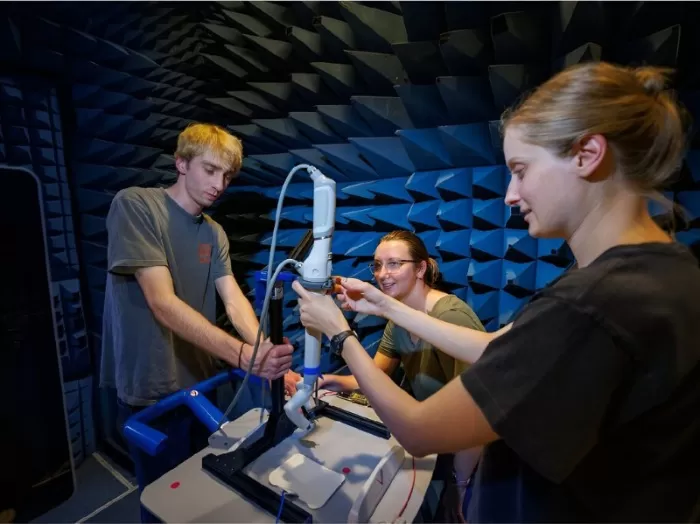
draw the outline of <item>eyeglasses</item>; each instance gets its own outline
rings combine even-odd
[[[384,264],[381,262],[374,262],[369,264],[369,268],[371,272],[375,275],[381,272],[382,268],[386,269],[388,273],[394,273],[398,271],[406,263],[415,263],[415,260],[390,260]]]

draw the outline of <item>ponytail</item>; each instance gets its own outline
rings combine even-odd
[[[428,258],[427,263],[424,279],[426,284],[431,287],[434,287],[438,279],[440,273],[438,265],[436,261],[432,258]]]

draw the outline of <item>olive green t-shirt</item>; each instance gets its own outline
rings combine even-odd
[[[415,398],[420,401],[424,400],[439,390],[451,380],[461,374],[470,364],[456,359],[439,350],[429,343],[419,340],[415,344],[411,339],[410,333],[405,329],[396,325],[391,321],[387,321],[382,339],[377,350],[388,357],[400,359],[404,369],[405,377],[408,381]],[[436,302],[429,315],[435,318],[454,324],[478,330],[485,331],[484,327],[475,313],[464,301],[453,295],[446,295]]]

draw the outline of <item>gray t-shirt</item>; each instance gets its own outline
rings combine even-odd
[[[156,320],[134,275],[140,267],[167,266],[172,276],[175,293],[178,297],[214,324],[216,319],[216,279],[231,274],[228,239],[222,227],[206,215],[193,216],[177,204],[163,189],[132,187],[119,192],[113,200],[107,218],[108,244],[108,270],[105,294],[102,339],[101,386],[116,388],[118,397],[130,405],[149,405],[169,394],[208,378],[215,372],[215,358],[180,338]]]

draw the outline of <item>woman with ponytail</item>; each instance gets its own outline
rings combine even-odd
[[[438,262],[431,258],[422,240],[414,233],[404,230],[398,230],[389,233],[381,239],[376,249],[370,268],[380,290],[385,294],[409,307],[445,322],[484,332],[484,327],[477,316],[466,303],[454,295],[445,293],[434,288],[439,276]],[[399,365],[403,365],[405,389],[419,401],[425,400],[466,369],[469,365],[441,351],[431,344],[413,335],[404,328],[388,321],[374,359],[375,365],[387,375],[392,375]],[[477,463],[482,448],[476,447],[459,453],[440,456],[436,468],[432,495],[443,499],[437,514],[433,518],[439,521],[457,521],[462,519],[462,503],[465,496],[467,482]],[[319,387],[338,392],[348,392],[360,389],[357,380],[351,375],[324,375],[319,381]],[[288,392],[299,381],[300,376],[290,371],[284,378]]]
[[[341,279],[342,292],[337,296],[347,309],[382,316],[449,353],[474,363],[424,402],[409,397],[378,371],[355,338],[344,338],[342,356],[376,412],[402,446],[415,455],[452,452],[483,446],[468,515],[470,522],[700,522],[700,300],[700,267],[689,249],[676,241],[649,216],[649,199],[657,199],[677,173],[688,145],[684,112],[667,84],[667,71],[652,67],[625,67],[600,61],[574,65],[548,80],[502,118],[504,154],[511,176],[504,204],[518,208],[533,238],[564,238],[576,258],[576,267],[537,292],[509,326],[490,334],[439,321],[356,279]],[[302,324],[331,338],[349,329],[344,316],[331,297],[310,295],[296,282]]]

